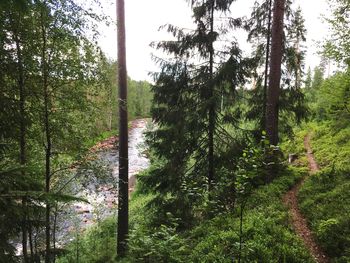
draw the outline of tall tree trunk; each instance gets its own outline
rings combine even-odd
[[[12,25],[13,36],[15,43],[16,47],[17,63],[18,77],[19,99],[20,126],[19,145],[20,146],[19,161],[22,167],[21,174],[24,178],[25,172],[23,169],[23,167],[26,163],[26,135],[25,112],[25,90],[23,60],[21,46],[20,42],[20,38],[18,34],[18,24],[20,24],[21,14],[17,18],[17,25],[10,15],[11,26]],[[28,262],[28,252],[27,247],[28,233],[26,224],[27,222],[27,201],[25,197],[23,197],[22,200],[23,217],[22,224],[22,246],[23,256],[24,262]]]
[[[209,95],[210,104],[209,109],[209,113],[208,136],[208,163],[208,182],[209,192],[212,188],[212,184],[215,176],[214,161],[214,142],[215,120],[214,90],[213,79],[213,75],[214,55],[214,51],[213,40],[210,40],[209,51],[209,67],[210,72]],[[210,33],[212,37],[214,33],[214,16],[215,0],[212,0],[211,10],[210,25]]]
[[[46,142],[45,165],[45,189],[46,193],[50,193],[50,179],[51,173],[50,175],[51,167],[51,136],[50,132],[49,113],[49,105],[48,107],[49,102],[47,86],[47,85],[48,84],[44,85],[45,89],[45,117],[44,121],[46,137]],[[50,232],[50,210],[51,208],[49,203],[47,200],[46,204],[45,223],[45,230],[46,246],[45,263],[49,263],[51,261],[51,257]],[[46,79],[46,77],[43,78]],[[45,80],[44,83],[46,82]]]
[[[300,55],[300,40],[298,35],[296,40],[295,47],[296,54],[295,59],[295,89],[298,90],[301,88],[301,63],[299,55]]]
[[[269,74],[269,64],[270,52],[271,32],[272,9],[272,0],[268,0],[268,9],[269,7],[268,14],[268,25],[266,37],[266,50],[265,65],[265,69],[263,97],[263,107],[262,114],[263,112],[262,123],[262,129],[265,129],[266,125],[266,115],[267,95],[268,78]]]
[[[44,15],[42,9],[41,16],[41,22],[42,44],[42,66],[43,90],[44,102],[44,116],[43,121],[46,138],[45,157],[45,192],[48,193],[50,192],[50,187],[51,165],[51,152],[52,144],[51,137],[50,118],[49,114],[50,108],[50,97],[48,83],[47,58],[46,56],[47,48],[46,29],[44,23]],[[45,220],[45,246],[46,250],[45,257],[45,263],[51,262],[51,245],[50,238],[51,234],[50,223],[50,212],[51,208],[48,200],[46,203]]]
[[[29,244],[31,254],[30,257],[31,260],[30,261],[31,263],[34,262],[35,258],[34,248],[33,243],[33,229],[31,224],[29,224],[28,227]]]
[[[279,99],[281,76],[281,68],[283,49],[283,31],[285,4],[285,0],[274,0],[273,19],[271,37],[271,53],[270,64],[269,85],[267,93],[266,121],[266,127],[267,135],[272,145],[277,145],[279,140],[278,137],[278,127],[279,105]]]
[[[58,206],[56,202],[54,211],[53,228],[52,234],[53,238],[52,236],[53,244],[53,258],[52,262],[55,263],[56,261],[56,238],[57,224],[58,210]]]
[[[125,29],[125,19],[124,0],[117,0],[117,17],[118,51],[118,76],[119,98],[119,181],[118,185],[119,189],[118,194],[118,222],[117,245],[117,250],[118,256],[123,257],[126,253],[127,248],[128,226],[128,204],[129,200],[128,191],[128,124],[127,101],[127,82],[126,59]]]
[[[45,170],[45,189],[46,193],[50,193],[50,179],[51,173],[50,175],[51,167],[51,136],[50,132],[49,113],[49,105],[48,107],[49,101],[48,94],[47,85],[46,81],[44,81],[45,93],[45,117],[44,121],[46,137]],[[51,261],[50,258],[51,249],[50,242],[50,205],[48,201],[46,203],[45,227],[46,245],[46,249],[45,262],[48,263]],[[43,78],[46,79],[46,77]]]
[[[22,176],[25,176],[24,166],[26,163],[26,135],[25,112],[25,97],[24,76],[23,63],[22,59],[22,55],[18,38],[16,38],[16,45],[18,60],[19,79],[18,83],[19,87],[19,97],[20,119],[20,163],[22,167],[22,171],[21,172]],[[28,238],[27,223],[27,198],[23,196],[22,201],[22,205],[24,216],[23,214],[22,231],[22,246],[23,252],[24,262],[28,262],[27,242]]]

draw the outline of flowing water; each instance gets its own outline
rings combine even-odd
[[[109,216],[115,215],[117,211],[118,195],[117,191],[118,169],[118,151],[116,147],[111,148],[113,149],[106,150],[99,153],[98,156],[99,161],[106,163],[113,178],[112,182],[101,184],[96,184],[96,181],[89,182],[86,187],[81,187],[81,192],[77,195],[85,199],[90,203],[78,202],[74,203],[68,210],[67,214],[58,218],[61,223],[59,226],[60,230],[57,236],[58,246],[65,244],[68,241],[74,238],[74,233],[79,232],[94,224],[99,221],[104,219]],[[145,140],[144,133],[146,129],[147,120],[141,119],[133,121],[129,133],[129,180],[133,181],[136,174],[148,168],[150,163],[148,158],[143,153]]]
[[[81,173],[77,178],[83,177],[83,180],[73,180],[70,185],[73,194],[88,201],[88,203],[84,202],[74,202],[59,208],[57,215],[56,242],[56,247],[62,247],[67,244],[84,231],[98,222],[110,216],[116,215],[117,210],[118,196],[117,191],[118,187],[117,183],[118,179],[118,149],[115,147],[108,147],[104,150],[97,152],[97,162],[105,167],[105,174],[102,180],[92,172],[86,171]],[[143,154],[145,139],[144,133],[147,125],[147,120],[140,119],[132,122],[129,132],[129,180],[135,183],[135,175],[148,168],[150,163],[148,158]],[[17,254],[20,255],[22,251],[20,242],[16,242]]]

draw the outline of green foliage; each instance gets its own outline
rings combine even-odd
[[[319,119],[331,119],[334,124],[335,124],[334,128],[338,130],[345,127],[348,127],[350,123],[350,71],[347,71],[343,73],[338,73],[323,82],[319,89],[318,93],[317,104],[317,115]]]
[[[146,187],[157,195],[152,204],[158,207],[158,223],[165,223],[168,211],[176,218],[182,218],[179,227],[188,227],[193,221],[194,212],[200,204],[210,199],[208,190],[222,183],[221,178],[214,175],[220,172],[228,174],[232,165],[228,161],[231,145],[239,144],[223,126],[229,126],[234,118],[231,106],[235,99],[235,89],[244,84],[249,72],[250,60],[244,58],[235,40],[231,46],[222,51],[216,50],[216,42],[227,34],[228,23],[217,23],[217,17],[228,12],[233,0],[215,1],[191,1],[195,30],[180,29],[172,25],[163,26],[177,41],[165,41],[154,43],[155,47],[162,50],[170,56],[169,60],[156,59],[161,68],[161,72],[155,74],[155,83],[152,87],[154,94],[152,109],[152,116],[158,128],[149,134],[148,140],[152,153],[160,164],[153,167],[153,171],[140,179]],[[228,104],[223,109],[224,98]]]
[[[175,218],[169,219],[174,223],[155,228],[140,224],[133,231],[130,242],[131,248],[127,258],[123,262],[233,262],[233,259],[237,260],[239,252],[239,208],[231,212],[221,212],[212,219],[203,221],[192,229],[181,232],[175,231],[177,222]],[[281,202],[282,194],[304,176],[307,171],[300,169],[286,170],[284,175],[269,185],[261,187],[253,192],[247,200],[244,218],[243,247],[242,262],[313,262],[303,246],[301,241],[297,238],[292,229],[288,227],[288,220],[286,209]]]
[[[76,258],[79,257],[79,262],[95,263],[114,262],[116,255],[115,249],[116,239],[117,220],[116,217],[110,217],[96,224],[84,232],[73,232],[72,235],[73,241],[64,248],[64,253],[58,258],[56,262],[61,263],[68,263],[77,262]],[[144,208],[154,196],[140,193],[139,185],[137,185],[137,190],[132,194],[132,198],[130,202],[130,220],[129,224],[131,229],[138,229],[137,235],[146,234],[146,232],[141,232],[144,226],[148,224],[150,212]]]
[[[112,134],[106,132],[117,128],[116,70],[113,64],[107,60],[97,45],[97,23],[106,22],[105,16],[101,14],[100,8],[88,9],[99,1],[94,0],[83,3],[73,0],[22,1],[10,0],[0,2],[0,71],[0,104],[1,108],[0,117],[0,208],[6,216],[6,221],[1,214],[1,231],[0,258],[12,257],[14,252],[9,240],[18,242],[21,232],[29,232],[32,240],[34,235],[39,237],[33,253],[39,253],[38,248],[42,249],[42,223],[44,216],[42,202],[68,202],[79,199],[71,196],[69,181],[82,175],[81,170],[92,170],[87,168],[88,150],[100,134],[104,137]],[[149,83],[130,81],[131,117],[148,116],[151,98]],[[77,175],[71,170],[79,165]],[[51,192],[45,193],[49,187]]]
[[[181,237],[177,231],[177,224],[174,220],[173,225],[168,226],[162,225],[158,228],[150,231],[150,230],[143,231],[139,229],[134,229],[130,235],[129,250],[130,257],[122,261],[123,262],[184,262],[186,259],[186,240]]]
[[[337,170],[346,170],[350,169],[350,165],[348,161],[350,154],[350,129],[348,128],[337,130],[334,128],[334,124],[331,122],[326,122],[322,124],[313,123],[308,126],[313,132],[313,139],[311,143],[317,161],[321,167],[333,167]]]
[[[348,249],[350,245],[350,218],[347,211],[350,209],[349,203],[350,197],[350,167],[348,161],[350,157],[350,126],[341,129],[338,127],[344,127],[346,123],[334,118],[327,114],[326,117],[329,121],[322,123],[310,123],[305,128],[312,131],[312,139],[311,143],[316,159],[320,166],[321,172],[311,176],[306,180],[299,193],[300,206],[303,213],[306,217],[318,241],[322,246],[330,257],[336,262],[348,262],[350,259],[350,254]],[[334,96],[330,94],[322,99],[329,99],[330,104]],[[337,74],[335,77],[325,81],[324,86],[333,79],[337,79]],[[338,91],[335,88],[333,92],[335,97]],[[323,107],[328,108],[328,101]],[[322,85],[320,92],[324,91]]]
[[[95,130],[94,135],[98,135],[102,132],[108,131],[110,132],[118,130],[118,95],[117,72],[117,61],[104,61],[101,64],[101,70],[104,75],[104,80],[106,84],[103,89],[98,92],[98,96],[96,99],[97,105],[98,103],[97,113],[99,117],[94,120],[97,127]],[[145,81],[136,81],[128,78],[127,82],[128,88],[128,116],[130,121],[136,118],[144,118],[150,116],[151,101],[153,96],[151,90],[150,84]]]
[[[78,232],[73,234],[74,240],[65,248],[65,252],[64,256],[59,257],[56,262],[61,263],[83,262],[90,263],[98,263],[111,262],[115,254],[116,234],[115,236],[116,222],[116,218],[112,217],[107,219],[90,229],[85,233]]]
[[[168,213],[167,225],[159,225],[153,228],[151,219],[155,214],[151,204],[155,195],[145,193],[142,185],[137,185],[138,188],[132,197],[130,210],[130,247],[126,258],[115,260],[114,249],[108,249],[107,241],[114,245],[115,231],[115,219],[109,219],[99,224],[82,235],[67,248],[69,252],[58,260],[59,263],[68,262],[75,262],[78,241],[81,262],[212,262],[232,262],[234,257],[237,261],[239,250],[239,209],[235,208],[229,212],[223,210],[211,219],[204,219],[191,229],[180,231],[178,226],[179,220]],[[293,168],[285,171],[282,176],[269,185],[259,187],[247,198],[244,218],[242,262],[313,262],[300,241],[289,226],[286,209],[281,200],[283,194],[306,174],[306,170]],[[143,173],[153,172],[151,170]]]
[[[325,250],[328,255],[334,259],[334,262],[348,262],[350,259],[350,252],[348,248],[350,247],[350,218],[348,214],[350,207],[348,200],[350,200],[350,185],[349,172],[336,172],[331,169],[327,169],[307,179],[300,192],[299,199],[301,202],[301,209],[307,218],[314,233],[318,241]]]
[[[348,36],[349,34],[350,12],[349,4],[348,0],[329,0],[330,9],[332,13],[332,17],[327,17],[326,20],[330,26],[331,34],[330,38],[326,40],[323,47],[324,49],[324,54],[328,57],[334,60],[339,63],[344,64],[349,67],[350,63],[350,44]]]
[[[14,198],[13,195],[24,190],[33,189],[40,191],[42,186],[39,182],[35,169],[30,169],[22,167],[7,161],[1,160],[0,163],[0,207],[1,211],[0,222],[0,231],[1,235],[0,242],[0,255],[2,262],[16,262],[15,253],[15,249],[9,241],[20,232],[23,218],[25,213],[29,213],[30,209],[26,211],[23,208],[19,198]],[[28,176],[24,176],[23,171],[26,170]],[[38,205],[36,208],[41,209]]]
[[[135,80],[128,79],[128,107],[129,119],[141,118],[150,117],[151,109],[151,104],[153,96],[151,91],[151,87],[149,83],[145,81],[133,81]]]

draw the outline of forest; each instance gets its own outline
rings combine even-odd
[[[350,4],[348,0],[324,0],[329,8],[320,19],[329,32],[317,45],[318,66],[310,67],[308,37],[310,31],[319,31],[317,27],[308,27],[303,13],[308,1],[278,0],[254,0],[248,15],[240,14],[239,7],[249,4],[244,0],[182,0],[191,11],[192,27],[186,28],[173,24],[159,24],[159,30],[167,33],[169,38],[149,43],[153,51],[152,58],[157,70],[150,72],[148,80],[136,80],[127,72],[128,52],[128,25],[124,23],[129,1],[113,0],[117,19],[108,16],[104,10],[105,0],[2,0],[0,7],[0,263],[41,263],[169,262],[350,263]],[[100,44],[102,25],[114,28],[117,58],[109,56]]]

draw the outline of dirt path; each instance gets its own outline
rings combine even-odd
[[[288,206],[291,216],[293,226],[295,230],[298,235],[303,241],[305,245],[309,250],[311,254],[317,263],[329,263],[330,261],[322,250],[316,243],[311,231],[308,227],[306,219],[304,218],[299,209],[298,204],[297,195],[301,186],[305,182],[303,180],[293,187],[290,191],[285,194],[283,198],[283,202]],[[304,139],[304,146],[307,153],[307,157],[309,165],[309,174],[311,175],[320,170],[315,160],[310,144],[310,137],[308,134]]]

